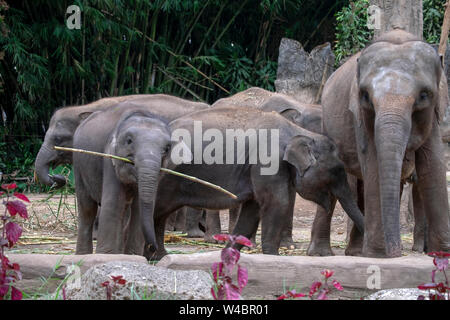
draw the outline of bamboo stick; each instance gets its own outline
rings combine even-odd
[[[237,199],[236,195],[221,187],[211,183],[195,177],[188,175],[172,170],[165,168],[160,168],[161,171],[187,179],[207,186],[216,190],[224,193],[228,195],[233,199]],[[129,163],[134,164],[132,160],[114,155],[85,150],[81,149],[62,147],[54,146],[54,149],[57,150],[65,151],[82,153],[97,156],[123,161]]]
[[[438,51],[440,55],[444,57],[444,61],[445,59],[445,55],[448,38],[450,26],[450,1],[446,1],[448,2],[445,4],[446,8],[444,16],[441,34],[439,49]]]

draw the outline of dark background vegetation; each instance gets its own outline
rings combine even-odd
[[[108,96],[149,93],[164,93],[209,103],[252,86],[273,90],[277,67],[278,47],[282,36],[300,41],[308,51],[325,42],[331,42],[339,61],[362,48],[372,35],[365,27],[367,0],[350,1],[346,0],[242,0],[238,1],[216,0],[44,0],[24,1],[0,0],[0,172],[21,176],[32,176],[32,167],[52,114],[56,108],[87,103]],[[427,40],[438,43],[445,0],[424,0],[424,35]],[[65,24],[67,18],[66,9],[73,4],[78,5],[82,12],[82,30],[69,30]]]

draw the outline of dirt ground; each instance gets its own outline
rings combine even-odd
[[[76,241],[76,205],[74,196],[65,196],[55,195],[51,198],[45,194],[28,194],[32,204],[28,204],[29,218],[23,225],[24,232],[18,244],[10,251],[16,253],[74,254]],[[280,248],[280,255],[305,255],[310,239],[311,227],[315,216],[316,205],[297,196],[295,205],[293,238],[296,243],[296,248]],[[169,253],[180,254],[200,252],[223,249],[223,244],[205,243],[202,238],[188,238],[180,232],[167,232],[166,239],[166,248]],[[331,244],[335,255],[343,255],[346,246],[347,220],[345,213],[338,203],[332,220],[331,233]],[[411,225],[403,229],[402,238],[405,255],[411,252],[412,240]],[[221,211],[222,232],[228,232],[228,211]],[[249,253],[261,253],[260,240],[260,229],[257,235],[257,245],[255,249],[245,251]]]

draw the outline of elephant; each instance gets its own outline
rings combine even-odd
[[[72,154],[75,183],[75,187],[78,206],[78,228],[76,254],[88,254],[93,252],[92,235],[93,224],[97,213],[97,206],[101,204],[101,213],[106,212],[105,217],[99,216],[96,253],[120,253],[143,254],[138,248],[143,240],[138,238],[134,238],[134,233],[121,244],[122,249],[113,251],[110,244],[104,244],[101,232],[110,225],[116,226],[112,221],[123,221],[125,213],[114,210],[114,214],[110,214],[102,201],[103,175],[103,159],[90,155],[78,153]],[[207,104],[187,100],[172,96],[162,95],[155,95],[151,98],[132,101],[125,101],[112,108],[102,111],[93,113],[80,124],[73,135],[73,147],[91,151],[104,152],[108,141],[122,115],[126,112],[139,111],[150,112],[156,117],[170,121],[192,112],[210,108]],[[124,228],[128,229],[133,223],[139,223],[132,219],[135,215],[131,214]],[[135,207],[131,206],[131,210],[137,210],[138,203]],[[113,241],[122,241],[119,238]],[[102,229],[102,224],[106,225]]]
[[[41,183],[48,186],[54,186],[57,188],[64,186],[66,182],[64,176],[58,175],[49,176],[49,171],[50,167],[62,164],[72,164],[72,154],[65,152],[55,150],[53,146],[66,147],[73,147],[73,135],[81,122],[94,112],[105,110],[114,106],[123,101],[154,99],[159,97],[159,95],[128,95],[126,96],[104,98],[88,104],[79,106],[73,106],[61,108],[55,111],[51,118],[48,129],[45,136],[44,141],[37,155],[35,162],[35,169],[37,180]]]
[[[439,57],[431,46],[410,33],[397,29],[381,36],[347,61],[330,76],[324,87],[322,97],[323,119],[323,133],[335,142],[346,171],[357,179],[357,199],[365,215],[364,236],[353,230],[347,254],[360,254],[371,257],[399,257],[402,251],[399,219],[401,186],[415,171],[417,176],[413,189],[414,210],[426,217],[428,251],[450,251],[450,220],[446,180],[446,166],[443,161],[442,146],[439,124],[448,102],[447,84]],[[310,251],[323,255],[329,253],[329,231],[324,228],[311,239]],[[326,213],[319,207],[314,224],[329,225],[332,211]]]
[[[153,201],[154,208],[144,211],[142,229],[146,243],[145,256],[150,259],[159,259],[166,254],[164,247],[164,231],[165,221],[170,214],[181,207],[186,206],[216,210],[227,209],[242,205],[242,210],[233,232],[250,238],[256,231],[261,217],[262,229],[262,251],[266,254],[278,254],[281,238],[281,232],[290,217],[294,204],[296,192],[303,197],[329,209],[331,193],[336,196],[357,227],[363,232],[363,217],[352,197],[347,181],[343,164],[339,159],[334,143],[328,138],[299,127],[275,112],[266,112],[252,108],[226,106],[199,111],[176,119],[169,124],[173,142],[186,140],[187,152],[182,151],[184,161],[174,160],[173,154],[179,156],[180,150],[173,148],[166,154],[160,148],[151,153],[160,157],[152,157],[154,172],[146,177],[154,181],[153,194],[145,196]],[[261,161],[251,162],[252,155],[246,154],[243,159],[236,150],[227,150],[227,139],[220,140],[219,136],[223,137],[232,129],[247,133],[253,129],[271,131],[273,162],[278,164],[278,170],[263,175],[268,164]],[[160,173],[160,166],[199,178],[223,187],[236,195],[236,199],[216,190],[197,183],[164,173]],[[212,155],[211,144],[195,141],[193,149],[188,137],[198,135],[199,123],[205,133],[218,135],[214,149],[215,161],[196,159],[209,150]],[[184,154],[194,155],[194,164],[189,157]],[[249,142],[244,145],[248,151],[251,147]],[[280,134],[277,142],[276,135],[272,130]],[[235,161],[229,162],[226,154]],[[240,157],[241,163],[235,163]],[[109,232],[111,237],[118,237]],[[121,166],[130,166],[125,163]]]
[[[276,111],[284,117],[303,128],[316,133],[322,133],[322,110],[320,105],[302,103],[287,95],[268,91],[264,89],[256,87],[252,87],[243,91],[226,98],[219,99],[211,105],[211,108],[230,105],[238,107],[251,107],[266,111]],[[211,229],[215,232],[209,232],[205,239],[207,241],[214,241],[211,234],[220,230],[220,219],[218,214],[213,213],[208,215],[207,224],[207,230]],[[292,218],[283,232],[281,245],[287,247],[294,245],[292,237]],[[230,209],[230,217],[228,230],[232,231],[237,219],[240,211],[240,207]]]

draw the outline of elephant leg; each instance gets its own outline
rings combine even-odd
[[[97,239],[98,225],[100,210],[100,206],[98,206],[96,217],[94,222],[92,238],[94,239],[92,240],[96,240]]]
[[[293,228],[293,223],[294,213],[295,201],[290,204],[289,213],[289,217],[287,221],[286,220],[286,225],[284,229],[282,230],[280,247],[284,247],[289,248],[293,246],[296,247],[296,245],[294,241],[292,236]]]
[[[184,207],[176,211],[175,218],[175,230],[178,231],[186,232],[186,213],[188,208]]]
[[[93,254],[93,237],[92,239],[93,231],[93,227],[97,214],[98,204],[88,196],[83,191],[77,190],[78,219],[77,241],[76,246],[76,255],[87,254]]]
[[[187,233],[187,237],[196,238],[203,238],[205,234],[200,228],[200,221],[202,218],[203,211],[202,210],[186,207],[185,220],[185,232]]]
[[[165,230],[170,231],[175,231],[176,229],[175,230],[176,219],[178,211],[174,211],[166,220],[166,223]]]
[[[144,249],[144,256],[150,261],[157,261],[161,259],[168,254],[164,246],[164,230],[165,228],[167,215],[165,216],[160,216],[154,219],[156,240],[158,245],[158,249],[157,250],[152,246],[146,243]]]
[[[330,256],[334,254],[331,248],[330,239],[331,225],[331,221],[333,213],[337,199],[333,196],[329,212],[320,206],[317,206],[316,213],[312,227],[311,232],[311,240],[309,246],[307,250],[307,255],[312,256]]]
[[[220,216],[219,211],[215,210],[206,210],[206,230],[204,236],[204,241],[207,242],[214,243],[218,242],[212,237],[216,234],[220,234],[221,232],[221,227]]]
[[[130,217],[126,232],[126,237],[124,251],[125,254],[138,255],[143,255],[145,240],[141,228],[139,205],[138,199],[134,199],[131,205],[130,210]]]
[[[237,207],[229,209],[229,219],[228,232],[231,234],[237,222],[242,209],[242,205],[237,206]],[[252,243],[255,244],[256,244],[256,231],[251,238],[249,238]]]
[[[354,256],[362,256],[363,240],[363,234],[358,230],[349,218],[349,223],[351,226],[351,230],[349,235],[349,239],[347,247],[345,251],[345,255]],[[350,188],[357,194],[357,203],[359,208],[362,213],[364,213],[364,198],[363,181],[355,178],[349,179],[349,182],[355,180],[356,180],[356,185],[353,183],[350,184]],[[351,178],[350,174],[348,177]],[[353,188],[356,187],[356,190]]]
[[[242,205],[240,214],[234,228],[230,234],[237,235],[242,235],[250,239],[256,234],[258,227],[260,219],[259,213],[260,207],[257,202],[253,200],[249,200]],[[240,250],[243,246],[238,244],[234,246]]]
[[[124,243],[123,226],[124,228],[124,217],[128,218],[127,213],[132,202],[130,197],[117,178],[114,169],[111,164],[104,167],[104,175],[103,188],[101,204],[101,211],[99,217],[99,223],[97,244],[96,253],[123,253]]]
[[[421,199],[421,195],[418,188],[417,183],[413,184],[412,194],[414,218],[413,244],[412,251],[423,252],[425,248],[425,230],[426,218],[423,206],[423,200]]]
[[[276,201],[266,202],[262,205],[260,210],[261,224],[261,238],[262,250],[264,254],[278,255],[278,251],[280,246],[282,234],[292,217],[293,208],[296,194],[294,190],[289,190],[289,187],[286,187],[283,193],[287,196],[287,201]]]
[[[427,248],[428,252],[439,251],[450,252],[450,216],[448,198],[446,175],[446,164],[444,163],[441,139],[437,123],[435,122],[430,136],[423,146],[416,151],[416,169],[418,177],[417,185],[418,191],[421,195],[422,205],[426,216],[427,238]]]
[[[239,217],[242,207],[241,205],[237,206],[237,207],[229,209],[229,217],[228,232],[231,233],[235,226]]]

